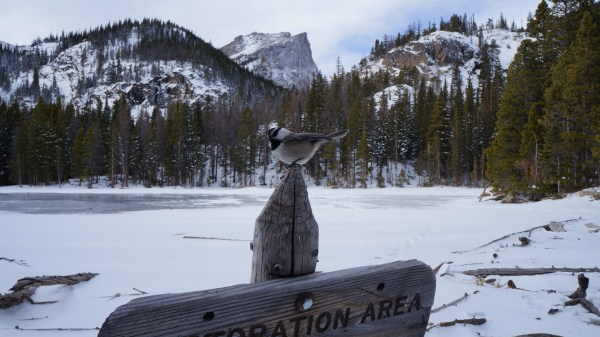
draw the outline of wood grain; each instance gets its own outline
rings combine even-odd
[[[435,293],[435,277],[430,267],[416,260],[409,260],[373,266],[353,268],[329,273],[319,273],[298,277],[273,280],[264,282],[196,292],[150,296],[136,299],[120,307],[107,318],[99,333],[98,337],[166,336],[195,337],[237,336],[253,337],[292,336],[330,336],[415,337],[424,335]],[[306,311],[298,310],[296,303],[300,295],[309,293],[312,297],[314,305]]]
[[[305,183],[299,166],[292,166],[274,191],[255,223],[255,230],[252,244],[253,252],[251,279],[251,284],[273,279],[311,274],[315,271],[318,258],[318,248],[319,232],[318,225],[313,215]]]

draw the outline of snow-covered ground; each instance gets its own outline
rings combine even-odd
[[[269,188],[221,189],[141,188],[113,189],[0,187],[0,257],[16,261],[0,260],[0,293],[7,293],[19,278],[46,275],[64,275],[86,272],[99,273],[92,280],[73,286],[40,287],[34,297],[34,301],[59,301],[54,304],[34,305],[27,302],[0,312],[0,336],[96,336],[106,317],[119,306],[141,295],[136,289],[152,294],[187,292],[249,282],[252,253],[249,248],[255,220],[273,190]],[[600,319],[580,306],[562,306],[577,287],[577,273],[557,273],[540,276],[497,277],[494,284],[478,283],[475,277],[464,275],[463,270],[491,267],[594,267],[599,265],[600,233],[592,233],[585,223],[600,224],[600,202],[576,195],[560,200],[547,200],[536,203],[507,205],[492,201],[477,202],[481,189],[437,187],[433,188],[337,189],[309,187],[309,196],[320,231],[319,263],[316,270],[327,272],[351,267],[380,264],[398,260],[419,259],[433,268],[446,261],[437,274],[436,308],[468,294],[468,299],[430,315],[430,323],[472,318],[486,318],[486,324],[432,328],[425,336],[510,336],[542,332],[565,336],[600,336]],[[551,221],[563,221],[566,232],[548,232],[542,229],[511,235],[490,245],[485,244],[509,234],[544,225]],[[590,280],[587,298],[600,307],[600,274],[586,273]],[[526,236],[532,241],[527,247],[518,247],[518,236]],[[240,240],[183,239],[187,236]],[[56,328],[83,329],[78,331],[38,330]],[[519,289],[510,289],[506,284],[510,278]],[[553,307],[560,310],[554,316],[547,313]]]

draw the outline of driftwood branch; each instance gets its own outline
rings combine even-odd
[[[134,290],[138,292],[139,293],[133,293],[125,294],[117,293],[113,295],[107,296],[103,296],[103,298],[108,298],[112,300],[113,299],[118,298],[124,296],[137,296],[149,294],[147,292],[140,290],[136,288],[131,288]]]
[[[90,280],[98,274],[93,273],[82,273],[78,274],[63,276],[52,276],[30,277],[21,279],[9,290],[13,292],[4,295],[0,295],[0,309],[6,309],[19,304],[26,300],[33,304],[49,304],[56,303],[56,301],[38,302],[33,301],[32,297],[38,287],[42,286],[59,285],[74,285],[81,282]]]
[[[547,333],[529,333],[525,335],[520,335],[514,337],[563,337],[561,336],[555,335]]]
[[[550,268],[487,268],[463,271],[464,274],[474,276],[490,275],[507,276],[526,276],[547,274],[559,272],[569,272],[573,273],[578,272],[600,272],[600,268],[596,267],[592,268],[569,268],[565,267],[561,268],[552,267]]]
[[[20,260],[12,259],[4,257],[0,257],[0,261],[6,261],[10,263],[14,263],[19,265],[29,267],[29,266],[24,260]]]
[[[596,314],[594,315],[600,316],[600,310],[590,301],[584,298],[578,298],[567,301],[563,304],[566,306],[573,306],[579,304],[580,304],[587,310],[591,313]]]
[[[453,306],[454,306],[468,298],[469,295],[466,292],[463,296],[453,301],[443,305],[437,308],[431,310],[431,314],[436,313],[448,307]]]
[[[469,319],[456,319],[453,321],[445,322],[441,322],[427,328],[426,331],[428,331],[436,327],[447,327],[452,326],[458,324],[466,324],[477,325],[481,325],[487,322],[488,321],[484,318],[473,318]]]
[[[576,291],[569,295],[570,300],[564,303],[565,306],[571,306],[575,305],[580,304],[587,310],[591,313],[596,314],[594,315],[600,316],[600,310],[590,301],[585,298],[587,289],[589,285],[589,279],[582,273],[577,276],[578,282],[578,287]]]
[[[97,275],[99,275],[95,273],[81,273],[77,274],[63,276],[52,276],[30,277],[20,279],[10,290],[15,292],[23,290],[29,288],[37,288],[41,286],[60,285],[73,285],[77,284],[81,282],[88,281]]]
[[[479,202],[481,202],[484,196],[485,197],[486,195],[486,191],[488,187],[492,185],[492,182],[487,182],[484,187],[482,193],[481,193],[479,198]]]
[[[99,330],[99,328],[48,328],[22,328],[18,326],[14,326],[16,330],[27,331],[90,331]]]
[[[543,226],[537,226],[526,230],[509,234],[506,235],[502,237],[489,242],[483,245],[476,247],[472,249],[460,251],[455,251],[451,253],[460,254],[468,252],[488,246],[492,244],[508,238],[514,235],[520,234],[523,233],[529,233],[529,234],[534,230],[539,229],[545,227]]]
[[[527,230],[511,233],[480,246],[467,250],[459,251],[455,251],[451,253],[460,254],[468,252],[488,246],[492,244],[508,238],[515,235],[523,233],[528,233],[528,236],[531,236],[532,231],[542,228],[549,230],[549,225],[545,225],[541,226],[538,226],[531,228]],[[553,221],[552,223],[564,223],[568,222],[581,220],[581,216],[580,218],[574,219],[570,219],[562,221],[556,222]]]
[[[438,326],[443,327],[454,326],[452,325],[458,324],[462,324],[481,325],[487,322],[485,318],[472,318],[470,319],[455,319],[454,321],[438,323]]]
[[[183,239],[196,239],[209,240],[228,241],[234,241],[249,242],[252,240],[241,239],[221,238],[212,237],[196,236],[183,236]]]

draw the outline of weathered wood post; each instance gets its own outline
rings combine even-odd
[[[307,189],[299,166],[291,166],[272,195],[256,221],[253,241],[250,246],[253,251],[251,278],[251,284],[279,278],[305,275],[314,273],[318,259],[318,224],[314,218],[308,197]]]

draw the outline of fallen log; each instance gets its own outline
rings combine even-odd
[[[437,326],[444,327],[452,326],[458,324],[463,324],[480,325],[485,324],[487,320],[484,318],[472,318],[470,319],[455,319],[454,321],[446,322],[441,322],[437,324]]]
[[[26,300],[32,302],[31,296],[34,294],[35,290],[30,288],[29,290],[17,292],[8,293],[0,296],[0,309],[6,309],[19,304]]]
[[[586,292],[589,285],[589,279],[582,273],[578,275],[578,286],[577,290],[570,295],[569,294],[569,298],[573,299],[580,298],[585,298],[586,296]]]
[[[77,284],[81,282],[88,281],[99,274],[93,273],[80,273],[76,274],[64,276],[52,276],[30,277],[20,279],[10,290],[16,292],[21,291],[28,288],[37,288],[41,286],[60,285],[73,285]]]
[[[463,271],[463,274],[474,276],[492,275],[505,276],[526,276],[547,274],[559,272],[568,272],[572,273],[587,272],[600,272],[600,268],[596,267],[592,268],[566,268],[568,267],[558,268],[554,267],[548,268],[520,268],[487,268]]]
[[[587,310],[591,313],[596,314],[594,315],[600,316],[600,311],[593,303],[588,300],[584,298],[577,298],[568,301],[563,304],[566,306],[573,306],[579,304],[580,304]]]
[[[98,274],[92,273],[82,273],[77,274],[64,276],[52,276],[30,277],[21,279],[10,289],[11,293],[0,295],[0,309],[6,309],[19,304],[26,300],[33,304],[49,304],[56,303],[56,301],[36,302],[31,298],[39,286],[62,285],[71,285],[90,280]]]
[[[582,273],[578,275],[578,287],[576,291],[569,296],[570,300],[564,303],[565,306],[572,306],[580,304],[587,310],[591,313],[596,314],[594,315],[600,316],[600,310],[590,301],[586,299],[586,291],[589,285],[589,279]]]

